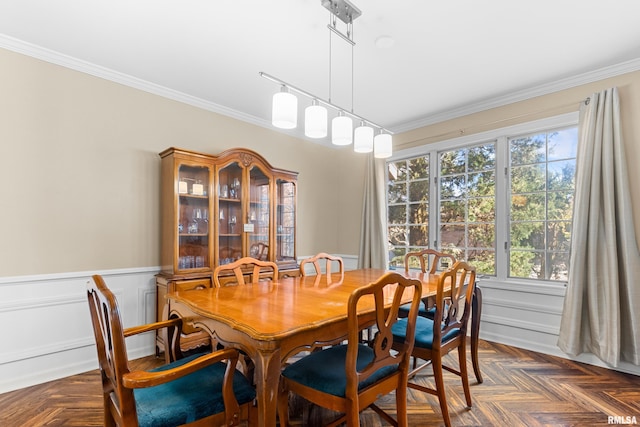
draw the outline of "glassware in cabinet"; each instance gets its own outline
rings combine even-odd
[[[182,271],[211,268],[210,249],[209,216],[210,212],[210,184],[211,168],[207,166],[200,166],[185,164],[179,164],[178,169],[178,189],[177,254],[176,270]]]
[[[270,200],[270,179],[263,170],[254,165],[249,172],[249,202],[248,223],[251,224],[248,230],[248,238],[249,256],[263,260],[268,260],[270,251],[269,242],[271,218]]]
[[[296,234],[295,236],[296,224],[296,187],[295,182],[277,178],[276,183],[276,249],[275,258],[277,262],[296,262],[295,244]]]
[[[221,265],[230,263],[242,257],[242,216],[243,211],[242,207],[243,187],[243,169],[236,161],[220,169],[218,175],[218,264]]]

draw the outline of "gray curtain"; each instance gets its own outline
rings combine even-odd
[[[372,154],[368,156],[364,180],[364,188],[361,232],[358,263],[358,268],[387,268],[387,258],[388,248],[386,234],[386,203],[385,180],[385,160],[377,159]]]
[[[622,361],[640,365],[640,257],[637,246],[627,173],[627,168],[621,132],[619,98],[617,88],[612,88],[593,95],[581,106],[576,173],[576,184],[569,277],[560,328],[558,346],[571,356],[589,351],[608,364],[615,367]]]

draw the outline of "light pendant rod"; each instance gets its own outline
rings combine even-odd
[[[277,84],[286,86],[290,91],[294,91],[311,99],[315,99],[320,103],[337,111],[341,111],[350,116],[360,121],[364,122],[393,136],[393,132],[384,127],[377,124],[342,107],[336,105],[330,102],[299,88],[296,87],[279,79],[264,72],[259,72],[260,76]]]
[[[339,36],[348,43],[352,46],[355,46],[355,42],[352,39],[345,35],[333,26],[328,24],[327,27],[330,30],[335,34]]]

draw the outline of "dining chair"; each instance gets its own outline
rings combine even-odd
[[[238,425],[241,418],[252,417],[255,391],[250,382],[235,369],[238,359],[238,352],[232,349],[196,354],[183,358],[179,342],[183,323],[179,318],[123,329],[118,303],[113,293],[109,290],[101,276],[95,274],[87,285],[87,294],[97,349],[100,373],[102,378],[105,426],[146,427],[174,426],[197,422],[215,425]],[[140,370],[130,371],[125,338],[163,328],[167,331],[166,351],[171,352],[170,363],[148,371]]]
[[[246,274],[250,276],[249,283],[257,283],[261,280],[277,280],[279,276],[278,267],[276,263],[268,261],[264,261],[250,257],[243,257],[231,263],[217,266],[212,273],[212,279],[215,287],[219,287],[231,284],[243,285],[247,283],[245,279]]]
[[[322,269],[322,261],[324,261],[324,268],[325,274],[330,275],[332,272],[332,265],[337,264],[339,274],[344,274],[344,263],[342,258],[337,256],[331,255],[327,253],[321,252],[312,257],[304,259],[300,263],[300,272],[302,276],[307,276],[306,266],[309,264],[313,265],[316,275],[321,275],[323,270]]]
[[[278,411],[281,427],[288,426],[288,400],[290,391],[320,406],[343,413],[341,417],[328,425],[335,426],[346,421],[347,426],[359,426],[359,413],[369,407],[392,425],[407,426],[407,386],[409,363],[422,285],[419,280],[408,279],[392,271],[383,275],[376,281],[355,290],[349,297],[347,307],[347,342],[312,353],[282,369],[278,400]],[[380,409],[375,403],[379,396],[395,391],[397,421]],[[360,343],[361,330],[371,324],[377,328],[376,336],[370,344]],[[398,310],[402,300],[411,297],[412,308],[408,318],[398,319]],[[402,323],[406,339],[394,345],[392,328],[401,319]],[[364,303],[368,303],[372,309],[365,313]]]
[[[424,273],[434,274],[441,270],[445,270],[455,264],[456,260],[454,256],[450,254],[438,251],[434,249],[427,248],[423,250],[414,252],[408,252],[404,258],[404,267],[407,272],[410,270],[412,264],[412,260],[417,259],[420,270]],[[423,301],[420,305],[418,315],[433,319],[436,310],[433,307],[429,308],[432,304],[427,301]],[[408,306],[403,306],[400,310],[400,316],[402,317],[406,315],[408,311]],[[441,262],[444,258],[445,262]]]
[[[407,387],[438,396],[444,422],[447,427],[451,425],[446,399],[443,375],[443,369],[461,377],[466,402],[468,407],[472,406],[466,361],[466,337],[475,286],[476,269],[463,261],[458,261],[451,268],[440,275],[437,286],[435,319],[417,316],[415,332],[415,342],[412,352],[414,358],[427,361],[409,372],[409,377],[413,378],[417,372],[430,364],[433,368],[433,372],[435,383],[435,388],[429,388],[410,381]],[[394,343],[394,347],[400,349],[404,348],[407,337],[404,326],[409,320],[402,319],[392,327]],[[457,348],[459,365],[457,369],[443,364],[443,357]]]
[[[453,255],[435,250],[435,249],[428,248],[420,251],[405,253],[404,262],[405,271],[409,271],[412,259],[417,259],[421,270],[423,273],[427,273],[427,267],[429,267],[428,271],[430,274],[434,274],[439,270],[445,270],[455,264],[456,260]]]

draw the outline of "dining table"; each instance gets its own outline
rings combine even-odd
[[[262,281],[255,284],[217,287],[171,292],[166,297],[171,300],[169,317],[183,317],[185,331],[200,329],[209,333],[213,342],[228,347],[236,348],[249,357],[254,365],[254,376],[257,398],[257,426],[276,426],[277,402],[279,378],[282,367],[290,358],[303,351],[309,351],[344,340],[347,335],[347,305],[349,297],[354,290],[375,281],[389,270],[367,268],[314,276],[282,277],[275,281]],[[482,381],[477,358],[481,297],[480,289],[476,286],[472,315],[471,334],[471,351],[473,366],[478,382]],[[422,298],[426,301],[436,295],[438,275],[412,270],[392,270],[405,277],[420,280],[422,284]]]

